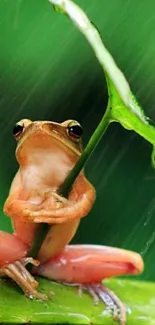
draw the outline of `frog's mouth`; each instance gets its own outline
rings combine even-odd
[[[65,151],[69,153],[69,151],[71,155],[74,154],[77,158],[81,155],[82,149],[82,145],[80,141],[77,141],[69,138],[68,133],[67,135],[66,127],[54,122],[42,121],[44,122],[38,121],[36,121],[29,125],[19,141],[17,146],[16,153],[17,157],[21,151],[34,150],[40,148],[38,149],[43,149],[52,148],[52,150],[56,150],[58,148],[65,152]],[[27,150],[24,149],[26,148]]]

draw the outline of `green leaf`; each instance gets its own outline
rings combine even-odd
[[[69,287],[44,279],[39,278],[40,288],[40,292],[48,293],[50,299],[46,302],[43,302],[26,298],[15,284],[8,279],[0,281],[0,322],[4,324],[12,323],[25,324],[29,323],[34,324],[38,323],[47,324],[92,324],[115,325],[118,323],[112,319],[110,312],[111,311],[105,310],[105,305],[100,302],[98,306],[94,305],[91,297],[87,294],[83,293],[81,298],[77,293],[77,288]],[[103,282],[120,297],[127,307],[127,325],[142,325],[155,324],[155,301],[154,297],[155,289],[155,284],[151,283],[117,279]]]
[[[113,121],[118,122],[125,128],[129,130],[133,130],[143,137],[153,145],[152,164],[155,165],[154,145],[155,147],[155,128],[149,124],[149,119],[145,116],[144,112],[136,100],[125,77],[121,71],[117,66],[113,58],[104,45],[99,33],[95,26],[90,21],[86,14],[75,4],[69,0],[47,0],[58,7],[59,9],[64,11],[69,17],[82,34],[83,34],[91,46],[94,51],[97,58],[105,73],[107,82],[109,97],[109,105],[111,108],[111,115],[110,120]]]

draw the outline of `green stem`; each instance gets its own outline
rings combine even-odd
[[[48,232],[50,227],[49,226],[48,224],[44,223],[42,225],[41,223],[38,227],[37,233],[34,241],[28,254],[31,257],[36,258],[43,242]],[[27,269],[31,270],[32,266],[32,265],[29,264],[27,267]]]
[[[107,109],[101,121],[91,137],[87,145],[75,166],[74,166],[72,170],[67,177],[62,185],[59,190],[59,194],[60,194],[67,197],[67,195],[71,188],[76,178],[90,157],[95,148],[103,135],[108,127],[110,122],[110,102],[109,100]],[[43,223],[38,227],[38,231],[35,238],[34,242],[30,250],[28,255],[34,258],[37,256],[41,246],[51,226],[48,225]],[[30,271],[31,267],[31,266],[27,267]]]
[[[80,172],[90,157],[101,138],[105,132],[110,122],[110,100],[108,103],[108,106],[104,115],[98,126],[91,137],[87,145],[79,159],[75,166],[73,168],[71,172],[67,177],[62,185],[59,190],[59,194],[66,196],[70,190],[73,183]]]

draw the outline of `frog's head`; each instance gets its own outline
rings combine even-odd
[[[83,131],[81,125],[76,121],[72,120],[68,120],[62,123],[57,123],[49,121],[32,121],[28,119],[23,119],[16,123],[13,129],[13,134],[17,142],[16,155],[17,159],[20,164],[25,160],[26,161],[35,155],[43,155],[42,158],[46,157],[48,153],[54,153],[59,152],[60,154],[64,153],[75,158],[75,161],[79,157],[82,151],[82,143],[81,139]]]

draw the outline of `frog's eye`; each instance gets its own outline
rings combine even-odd
[[[13,133],[14,137],[18,140],[20,136],[23,132],[24,128],[24,125],[18,123],[16,124],[15,125],[13,129]]]
[[[70,122],[67,128],[69,136],[70,136],[74,139],[76,140],[80,139],[83,133],[83,129],[81,125],[76,121],[71,121],[73,122]]]

